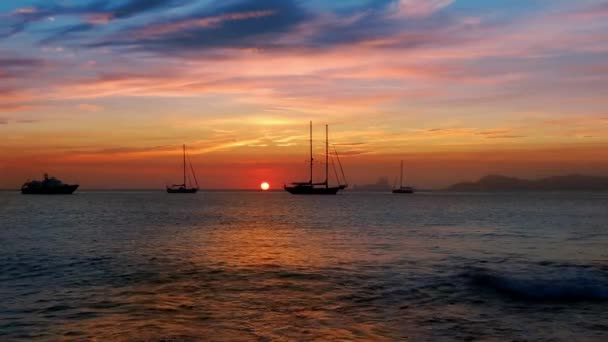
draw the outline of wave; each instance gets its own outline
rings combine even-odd
[[[608,300],[608,280],[595,274],[587,273],[577,273],[563,272],[558,277],[554,274],[547,276],[542,273],[536,273],[532,275],[523,276],[519,275],[499,274],[497,272],[484,269],[477,269],[466,273],[465,276],[470,279],[473,286],[492,291],[517,299],[540,301],[574,302],[581,301],[603,301]]]

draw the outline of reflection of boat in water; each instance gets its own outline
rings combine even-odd
[[[401,166],[400,183],[400,187],[392,190],[392,193],[399,194],[413,194],[415,191],[413,187],[407,186],[404,187],[403,184],[403,161],[401,161]]]
[[[175,184],[171,186],[166,187],[167,192],[173,194],[192,194],[196,193],[199,189],[198,184],[194,170],[191,163],[189,163],[191,172],[196,186],[194,187],[187,187],[186,164],[186,148],[183,144],[183,184]]]
[[[46,195],[63,194],[72,194],[80,185],[73,185],[65,184],[58,179],[54,177],[49,177],[47,173],[44,176],[44,180],[40,181],[35,180],[24,183],[21,189],[21,194],[42,194]]]
[[[329,151],[328,128],[326,124],[326,136],[325,167],[325,181],[320,183],[313,183],[313,164],[314,160],[313,156],[312,137],[312,121],[310,124],[310,180],[307,182],[295,182],[290,184],[290,186],[285,185],[284,189],[291,194],[298,195],[335,195],[341,190],[346,189],[348,185],[344,181],[344,185],[340,183],[340,179],[335,168],[333,164],[335,174],[339,184],[337,186],[329,187]],[[344,174],[341,163],[337,154],[335,152],[339,165],[343,180],[344,178]]]

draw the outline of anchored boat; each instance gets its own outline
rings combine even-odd
[[[325,181],[320,183],[313,183],[313,164],[314,160],[313,155],[312,128],[312,120],[310,126],[310,178],[308,182],[294,182],[289,185],[285,185],[284,189],[291,194],[296,195],[336,195],[341,190],[346,189],[348,185],[346,183],[342,184],[338,176],[334,164],[334,171],[338,180],[338,186],[329,187],[329,149],[328,126],[326,125],[325,173]],[[343,169],[336,150],[335,154],[338,161],[343,179],[345,180]]]
[[[392,189],[392,193],[397,194],[413,194],[415,191],[413,187],[407,186],[403,186],[403,159],[401,162],[400,185],[399,188]]]
[[[175,184],[171,186],[167,186],[166,189],[167,193],[174,194],[192,194],[196,193],[199,189],[197,178],[191,163],[189,163],[191,173],[193,177],[196,186],[192,187],[187,187],[186,154],[186,147],[187,146],[183,145],[183,184]]]
[[[21,194],[34,194],[53,195],[57,194],[62,195],[72,194],[80,185],[75,185],[65,184],[58,179],[54,177],[50,177],[48,174],[44,174],[44,180],[40,181],[35,180],[24,183],[21,188]]]

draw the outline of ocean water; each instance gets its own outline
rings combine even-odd
[[[26,196],[6,192],[0,194],[0,341],[31,340],[240,341],[334,340],[379,341],[409,340],[418,341],[484,340],[608,341],[608,193],[563,193],[477,194],[423,193],[410,196],[375,193],[348,193],[334,197],[297,197],[282,193],[230,192],[205,192],[194,195],[170,195],[160,192],[84,192],[62,197]]]

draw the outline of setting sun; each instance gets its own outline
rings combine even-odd
[[[262,191],[266,191],[270,189],[270,184],[266,182],[262,182],[264,183],[261,183],[260,187]]]

